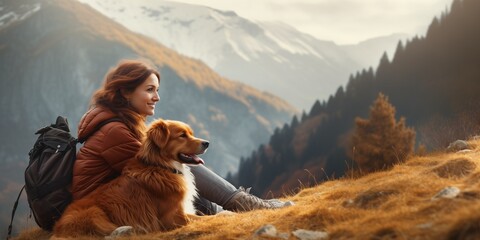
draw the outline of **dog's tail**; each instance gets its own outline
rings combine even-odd
[[[72,237],[74,238],[82,236],[104,236],[108,235],[118,227],[110,221],[107,215],[103,210],[96,206],[94,206],[84,209],[73,209],[65,213],[59,220],[56,224],[53,231],[54,237]]]

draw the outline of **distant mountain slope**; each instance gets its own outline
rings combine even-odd
[[[0,31],[1,91],[1,110],[4,114],[0,122],[2,131],[0,146],[3,161],[25,160],[28,149],[34,140],[33,132],[38,128],[52,122],[59,113],[68,117],[74,132],[79,118],[87,109],[90,96],[100,84],[106,71],[121,59],[142,57],[152,60],[161,70],[161,100],[155,117],[172,118],[189,122],[197,132],[212,141],[212,148],[207,158],[214,169],[220,173],[224,173],[233,167],[242,153],[251,149],[262,139],[266,139],[275,126],[279,126],[295,112],[294,108],[282,100],[269,94],[263,93],[243,84],[231,81],[221,77],[202,62],[185,57],[147,38],[134,34],[88,7],[74,1],[16,1],[3,4],[2,9],[8,9],[12,6],[31,4],[39,9],[27,17],[4,26]]]
[[[362,44],[350,46],[339,46],[330,41],[322,41],[280,22],[254,22],[244,18],[231,11],[222,11],[203,6],[158,0],[131,1],[127,0],[78,0],[88,4],[103,14],[120,23],[133,31],[146,35],[183,54],[203,61],[222,75],[242,82],[281,97],[299,109],[308,109],[316,99],[326,99],[339,86],[346,83],[350,74],[362,68],[378,64],[378,59],[385,50],[393,50],[401,35],[373,40],[377,43],[366,46]]]
[[[353,60],[361,64],[361,68],[353,70],[352,74],[362,68],[377,67],[379,63],[379,59],[385,51],[389,57],[394,56],[395,52],[395,48],[399,41],[404,41],[410,37],[406,34],[401,34],[397,33],[386,36],[378,37],[362,41],[356,44],[345,45],[341,45]]]
[[[371,68],[360,72],[351,77],[345,88],[341,87],[325,102],[316,102],[308,114],[304,114],[300,119],[295,118],[283,127],[275,130],[268,143],[260,145],[256,150],[242,160],[237,173],[230,175],[230,179],[243,186],[252,186],[256,193],[266,195],[270,193],[278,195],[285,191],[297,189],[300,185],[299,179],[306,185],[318,181],[322,181],[334,175],[338,177],[343,175],[347,166],[352,166],[352,159],[348,158],[346,153],[354,151],[349,144],[349,139],[356,117],[366,118],[371,105],[379,92],[384,93],[397,111],[396,118],[405,117],[407,126],[414,127],[417,132],[417,143],[425,145],[428,149],[433,150],[446,147],[450,142],[480,133],[479,117],[480,95],[480,29],[480,2],[476,0],[454,0],[450,11],[432,21],[425,38],[416,37],[403,44],[399,44],[392,61],[385,55],[381,58],[379,66],[375,71]]]
[[[304,239],[431,239],[440,240],[463,239],[480,239],[478,224],[480,220],[480,163],[478,159],[480,152],[480,141],[470,141],[471,150],[457,153],[442,153],[421,157],[415,157],[389,171],[382,171],[359,178],[346,177],[341,179],[328,181],[318,186],[302,189],[298,194],[284,198],[294,201],[296,205],[281,209],[252,211],[234,215],[209,217],[193,222],[186,226],[169,232],[135,236],[134,239],[196,239],[200,240],[221,239],[290,239],[303,239],[296,236],[304,236]],[[38,229],[23,231],[18,239],[24,240],[49,238],[48,234]],[[308,234],[318,234],[316,238],[307,238]],[[257,231],[263,227],[270,231]]]

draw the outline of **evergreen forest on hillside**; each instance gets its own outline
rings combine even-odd
[[[397,117],[405,117],[407,126],[415,128],[416,134],[416,146],[425,147],[429,152],[445,148],[449,143],[457,139],[466,139],[478,132],[478,126],[480,99],[480,43],[480,2],[475,0],[454,0],[450,10],[432,21],[425,37],[414,37],[405,43],[399,42],[395,54],[391,60],[385,53],[375,71],[371,68],[362,70],[351,76],[346,87],[341,86],[327,101],[314,103],[309,113],[303,113],[300,119],[296,116],[281,128],[277,128],[267,144],[260,145],[249,157],[242,157],[238,172],[228,174],[227,178],[239,186],[251,186],[254,193],[265,196],[278,196],[298,191],[301,187],[315,184],[328,179],[342,177],[347,170],[356,167],[351,156],[352,149],[349,140],[353,132],[356,117],[366,118],[369,112],[369,108],[379,93],[385,94],[397,111]]]

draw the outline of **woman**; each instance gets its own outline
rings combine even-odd
[[[72,194],[74,200],[82,198],[100,186],[119,176],[126,162],[134,158],[140,147],[140,141],[144,136],[146,128],[145,122],[147,117],[154,115],[155,105],[160,99],[158,92],[160,81],[160,74],[145,62],[130,60],[121,62],[107,73],[103,85],[92,97],[90,110],[81,118],[78,131],[78,138],[83,138],[92,134],[80,149],[78,153],[73,172]],[[294,204],[290,202],[285,203],[276,199],[263,200],[250,194],[242,188],[237,189],[231,184],[202,165],[191,167],[200,197],[195,204],[200,213],[207,214],[216,214],[224,209],[234,211],[246,211],[256,209],[269,209],[282,207]],[[99,124],[113,118],[121,120],[108,123],[100,128],[96,129]]]

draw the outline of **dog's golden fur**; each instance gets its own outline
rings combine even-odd
[[[197,218],[194,214],[193,199],[196,194],[193,178],[188,167],[184,165],[179,155],[184,152],[188,156],[204,153],[209,143],[194,136],[189,126],[181,122],[175,121],[155,120],[150,126],[135,161],[129,162],[119,177],[104,185],[85,197],[74,202],[68,207],[54,227],[54,237],[76,237],[88,235],[108,235],[118,227],[123,226],[130,226],[139,231],[143,232],[166,231],[186,224],[193,218]]]

